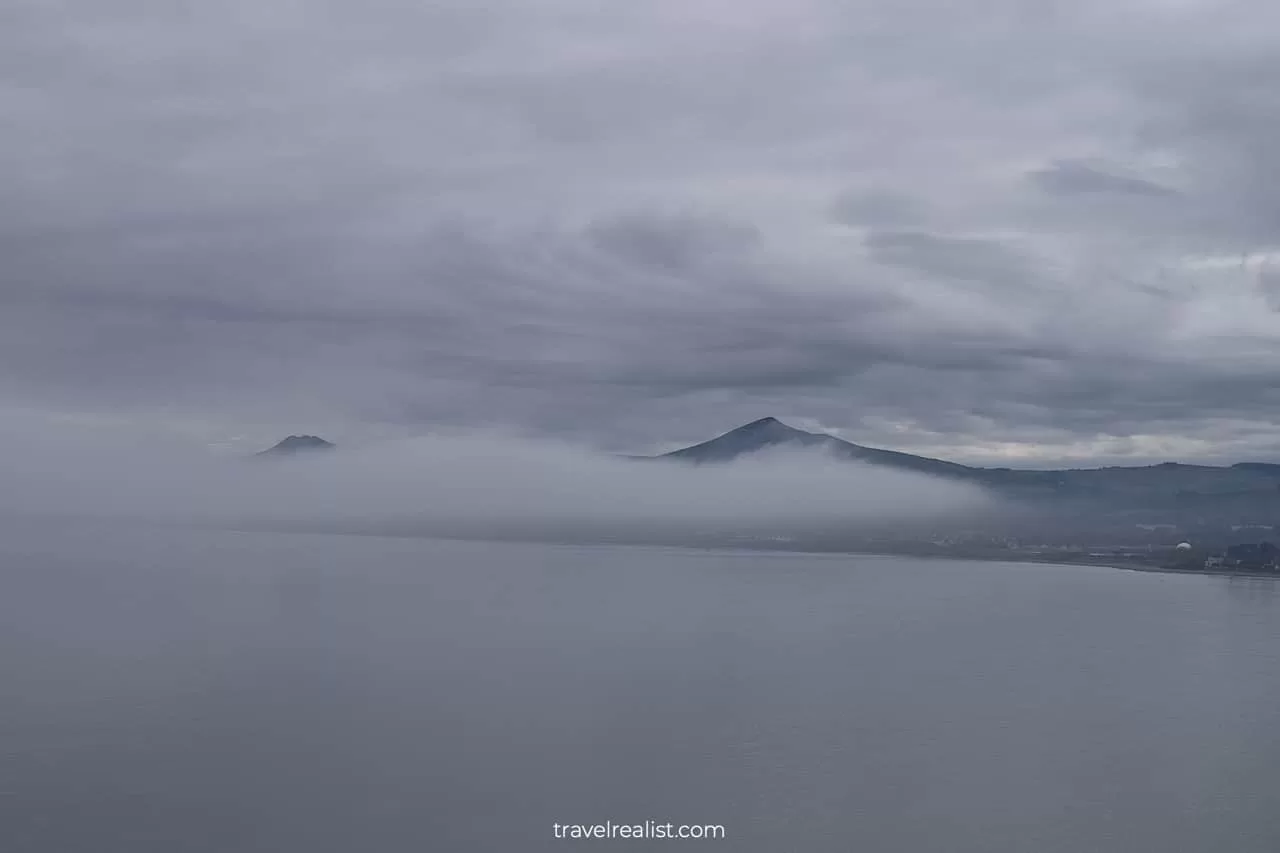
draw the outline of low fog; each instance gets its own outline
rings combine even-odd
[[[7,436],[0,454],[0,509],[7,514],[92,518],[269,529],[502,538],[549,534],[564,537],[603,531],[643,536],[663,531],[732,530],[766,533],[799,526],[910,521],[968,513],[988,505],[986,495],[975,488],[919,475],[834,460],[819,451],[779,449],[728,464],[693,467],[674,462],[630,459],[495,434],[434,436],[274,458],[235,454],[117,434],[45,431]]]

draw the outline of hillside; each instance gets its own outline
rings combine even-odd
[[[965,481],[984,486],[1008,498],[1080,512],[1133,515],[1138,518],[1176,517],[1219,518],[1255,522],[1280,520],[1280,464],[1245,462],[1226,467],[1165,462],[1157,465],[1082,469],[1033,470],[977,467],[895,451],[863,446],[826,434],[802,431],[769,416],[739,427],[707,441],[652,458],[697,464],[722,463],[771,448],[790,447],[818,448],[836,458]]]

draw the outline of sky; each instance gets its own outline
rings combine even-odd
[[[575,0],[221,0],[7,0],[0,9],[0,410],[7,421],[174,436],[220,448],[258,448],[296,431],[357,445],[442,431],[494,430],[610,451],[651,452],[695,442],[767,414],[861,443],[967,462],[1025,467],[1180,461],[1280,460],[1274,421],[1280,387],[1280,7],[1257,0],[981,0],[656,0],[630,4]]]

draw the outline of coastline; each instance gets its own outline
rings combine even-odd
[[[898,551],[867,551],[859,550],[846,553],[879,556],[898,556],[955,560],[969,560],[987,562],[1001,562],[1013,564],[1037,564],[1061,566],[1104,568],[1145,573],[1191,575],[1213,577],[1244,578],[1280,580],[1280,573],[1274,572],[1239,570],[1211,570],[1203,568],[1182,568],[1171,566],[1161,566],[1143,562],[1112,559],[1086,560],[1059,559],[1038,557],[1032,555],[1018,556],[1003,554],[927,554]]]
[[[1151,573],[1189,575],[1213,577],[1242,578],[1280,580],[1280,573],[1258,571],[1236,570],[1218,571],[1201,568],[1184,568],[1153,566],[1148,564],[1134,563],[1126,563],[1119,561],[1109,561],[1105,563],[1064,562],[1054,563],[1058,565],[1092,565],[1128,571]]]
[[[762,543],[700,544],[685,543],[675,547],[687,547],[770,553],[908,557],[918,559],[958,560],[1082,567],[1092,567],[1149,573],[1280,580],[1280,572],[1240,569],[1209,570],[1201,566],[1185,568],[1175,566],[1159,565],[1144,561],[1110,557],[1074,559],[1052,555],[1020,554],[1003,551],[977,551],[945,553],[927,549],[841,548],[806,547],[792,543],[770,546]],[[607,544],[624,544],[616,542]]]

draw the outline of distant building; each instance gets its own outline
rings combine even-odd
[[[1261,542],[1228,546],[1224,555],[1224,566],[1260,570],[1275,570],[1280,567],[1280,548],[1270,542]]]

